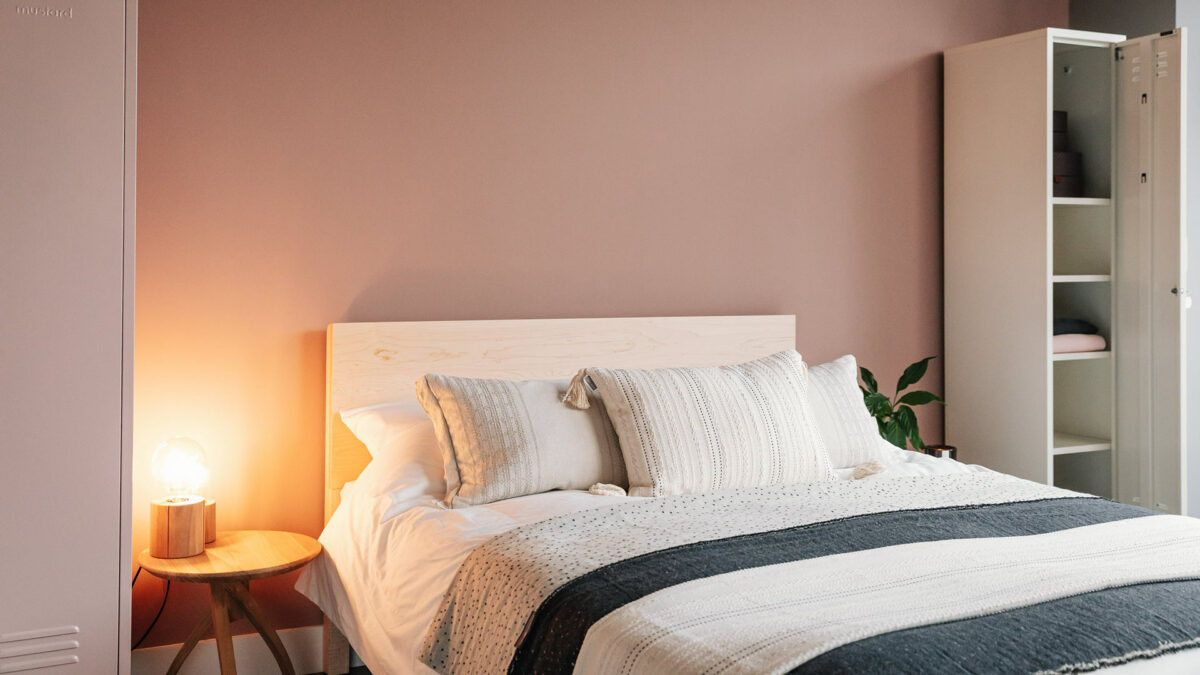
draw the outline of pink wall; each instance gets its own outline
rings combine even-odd
[[[182,433],[200,438],[209,451],[223,528],[288,528],[316,535],[322,526],[323,330],[329,322],[795,312],[801,351],[814,362],[852,352],[892,383],[907,362],[940,351],[940,51],[950,46],[1048,25],[1066,25],[1067,0],[662,1],[515,1],[143,0],[141,7],[134,549],[145,547],[150,453],[159,438]],[[146,644],[180,641],[205,609],[203,589],[176,586],[165,617]],[[282,626],[314,624],[320,615],[290,588],[290,580],[255,582]],[[162,592],[154,580],[138,582],[133,633],[145,628]],[[927,438],[941,437],[937,412],[924,417]]]

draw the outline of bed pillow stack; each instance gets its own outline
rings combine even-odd
[[[829,458],[816,427],[808,398],[808,386],[803,360],[794,349],[739,365],[704,368],[673,368],[642,370],[587,368],[578,379],[594,387],[604,402],[618,436],[630,483],[629,495],[649,497],[757,486],[831,480],[833,476]]]
[[[851,354],[809,369],[793,349],[742,364],[722,367],[633,370],[586,368],[573,380],[508,381],[429,374],[416,383],[417,397],[424,414],[414,423],[415,404],[389,404],[342,412],[343,420],[370,451],[376,463],[385,462],[402,478],[396,484],[412,492],[436,489],[450,507],[465,507],[559,489],[587,489],[599,483],[628,487],[632,496],[656,496],[833,479],[833,470],[891,460],[858,388],[856,360]],[[406,464],[419,464],[419,470],[405,470]]]

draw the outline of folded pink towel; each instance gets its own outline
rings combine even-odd
[[[1072,333],[1053,336],[1053,353],[1091,352],[1105,350],[1107,346],[1106,340],[1100,335],[1094,335]]]

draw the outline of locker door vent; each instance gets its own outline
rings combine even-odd
[[[79,662],[77,651],[80,645],[78,639],[79,627],[71,625],[0,634],[0,674],[21,672],[54,666],[75,664]]]

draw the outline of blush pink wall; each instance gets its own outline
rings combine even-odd
[[[329,322],[605,316],[796,313],[800,350],[813,362],[852,352],[892,383],[906,363],[941,350],[940,53],[945,47],[1067,21],[1067,0],[607,1],[143,0],[140,24],[134,551],[146,545],[150,453],[160,437],[194,435],[208,448],[223,528],[286,528],[315,535],[322,529],[323,330]],[[177,585],[163,619],[146,644],[178,642],[205,609],[203,589]],[[281,626],[316,624],[319,613],[292,591],[289,579],[254,583]],[[162,589],[153,580],[138,582],[133,633],[140,634],[156,608]],[[940,414],[924,415],[927,438],[940,438]],[[935,367],[928,384],[940,391],[940,370]]]

